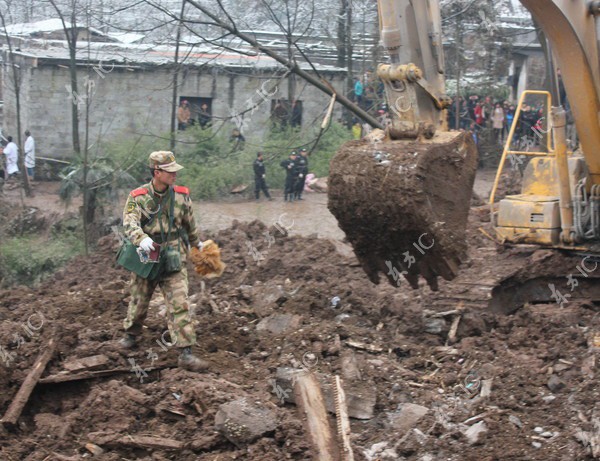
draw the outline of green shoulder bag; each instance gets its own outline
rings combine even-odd
[[[153,280],[159,276],[161,263],[142,263],[137,252],[137,247],[127,239],[125,239],[117,254],[117,264],[145,279]]]

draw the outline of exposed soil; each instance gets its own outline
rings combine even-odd
[[[116,370],[110,375],[72,382],[38,385],[13,432],[0,427],[0,461],[78,460],[90,455],[84,446],[91,441],[104,449],[98,460],[271,461],[312,459],[301,415],[293,404],[282,404],[271,384],[278,367],[292,366],[308,352],[316,355],[310,371],[346,375],[345,386],[366,388],[377,398],[372,419],[351,419],[352,441],[356,460],[575,460],[594,459],[575,437],[579,430],[592,433],[599,410],[594,341],[600,325],[596,304],[577,290],[570,291],[565,276],[559,290],[572,295],[561,307],[551,299],[551,292],[509,315],[493,313],[488,306],[493,287],[512,276],[520,282],[530,266],[529,277],[574,273],[582,258],[551,259],[533,248],[499,249],[484,233],[490,233],[486,206],[471,209],[467,235],[469,254],[459,276],[452,282],[441,281],[439,293],[431,291],[422,281],[417,289],[371,284],[354,256],[339,254],[332,239],[287,234],[283,229],[257,222],[234,224],[208,236],[219,242],[227,268],[220,279],[203,281],[190,272],[190,295],[196,311],[198,339],[194,352],[212,363],[209,373],[197,374],[177,369],[177,349],[162,350],[158,343],[166,327],[160,296],[153,299],[141,343],[132,353],[121,352],[116,345],[128,300],[126,272],[114,266],[115,238],[105,237],[92,257],[78,259],[36,290],[20,287],[0,292],[0,346],[16,355],[8,367],[0,360],[0,412],[4,412],[51,335],[59,338],[59,350],[42,377],[58,374],[71,361],[103,353],[109,360],[99,368]],[[215,414],[221,404],[244,397],[277,413],[278,429],[248,445],[235,446],[214,429]],[[277,335],[255,329],[258,322],[277,312],[301,316],[301,326]],[[141,435],[166,438],[184,443],[183,449],[137,448],[126,442]],[[409,402],[429,409],[420,421],[404,427],[401,409]],[[464,432],[482,420],[488,430],[471,443]],[[472,371],[477,373],[477,387],[484,381],[492,383],[489,397],[473,391]],[[350,379],[345,358],[354,354],[360,374]],[[439,314],[456,309],[461,316],[454,341],[448,339],[456,314]],[[131,360],[148,371],[142,382],[132,369]],[[322,216],[326,210],[314,208],[314,216]],[[340,296],[341,302],[332,308],[333,296]],[[39,330],[26,329],[28,322]]]

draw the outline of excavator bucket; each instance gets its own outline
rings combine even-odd
[[[423,276],[433,290],[437,290],[437,276],[451,281],[458,274],[458,268],[466,253],[466,227],[477,163],[477,149],[470,134],[462,132],[440,132],[431,139],[401,140],[374,142],[366,139],[345,143],[331,161],[328,193],[329,197],[328,207],[337,219],[365,272],[373,283],[380,283],[380,273],[385,274],[392,285],[400,285],[401,276],[405,277],[413,288],[418,288],[419,275]]]

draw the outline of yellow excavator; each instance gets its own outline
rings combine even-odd
[[[470,133],[447,130],[446,110],[451,100],[446,96],[439,2],[434,0],[378,0],[382,44],[389,55],[389,63],[378,65],[377,74],[384,85],[391,122],[384,132],[376,131],[364,139],[346,143],[332,160],[329,182],[329,207],[352,245],[361,264],[371,281],[378,284],[382,273],[395,286],[403,276],[416,289],[421,275],[435,291],[438,275],[449,281],[455,278],[466,253],[466,227],[477,164],[477,151]],[[521,97],[501,160],[490,199],[494,229],[500,241],[579,251],[595,251],[600,240],[600,71],[596,22],[600,12],[600,2],[580,0],[521,0],[545,35],[555,63],[553,89],[549,92],[528,92]],[[530,93],[543,95],[547,101],[550,130],[545,152],[512,151],[510,146],[525,98]],[[500,176],[510,155],[531,157],[524,171],[521,192],[494,203]],[[581,150],[577,155],[567,151],[565,111],[559,98],[556,69],[560,71],[575,122]]]

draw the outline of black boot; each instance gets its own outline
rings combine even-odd
[[[179,357],[178,362],[178,366],[187,370],[190,371],[198,372],[207,370],[210,367],[208,362],[197,357],[192,354],[191,347],[184,347]]]
[[[123,349],[132,349],[136,344],[136,336],[133,335],[129,333],[126,333],[126,335],[118,341],[118,345]]]

